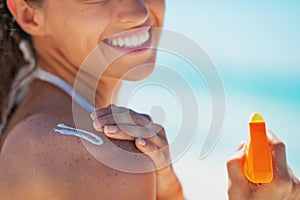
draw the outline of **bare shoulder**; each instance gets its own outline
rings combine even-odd
[[[3,144],[0,156],[0,190],[1,196],[5,199],[59,199],[63,200],[68,199],[139,199],[155,199],[155,178],[154,173],[142,173],[138,174],[122,172],[111,168],[101,162],[92,155],[83,144],[82,140],[74,136],[63,135],[55,132],[53,130],[61,120],[62,120],[72,125],[72,121],[68,118],[64,119],[55,117],[50,114],[36,114],[21,121],[11,130]],[[109,152],[102,152],[109,156]]]

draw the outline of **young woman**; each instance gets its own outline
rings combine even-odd
[[[182,189],[171,165],[162,165],[170,160],[168,151],[159,151],[168,146],[164,130],[161,126],[154,124],[149,116],[124,108],[111,105],[120,79],[133,80],[143,79],[153,71],[153,65],[144,66],[140,64],[155,62],[156,51],[148,48],[154,38],[152,28],[162,27],[165,5],[163,0],[6,0],[1,0],[0,6],[1,16],[0,32],[1,80],[1,104],[0,111],[2,113],[1,126],[0,183],[0,193],[2,199],[109,199],[184,199]],[[102,42],[107,51],[100,51],[101,60],[105,63],[110,56],[110,52],[129,50],[135,51],[119,58],[104,71],[95,92],[95,107],[99,109],[91,113],[89,101],[69,95],[68,92],[76,80],[76,75],[81,65],[92,50]],[[156,168],[156,170],[139,173],[129,173],[110,167],[91,154],[84,141],[88,140],[100,145],[98,154],[117,161],[122,160],[122,156],[114,153],[115,149],[106,149],[105,144],[112,141],[116,147],[135,153],[142,152],[144,159],[137,164],[142,168]],[[238,164],[241,158],[237,157],[228,163],[229,175],[232,182],[229,194],[231,199],[247,199],[249,195],[255,199],[262,199],[260,189],[248,191],[251,186],[242,179],[232,178],[240,175]],[[80,118],[85,122],[83,135],[76,135],[71,127],[75,127],[72,105],[72,97],[81,114]],[[78,93],[83,95],[93,88],[94,71],[86,71],[85,77],[81,81],[82,88],[76,88]],[[284,187],[278,198],[291,191],[291,187]],[[275,189],[271,186],[267,193],[272,194]],[[285,183],[290,186],[293,180],[289,179]],[[156,133],[150,137],[142,137],[150,133]],[[130,165],[132,160],[125,161],[125,165]],[[69,126],[59,126],[62,122]],[[91,136],[86,133],[94,133],[98,134]],[[278,175],[278,180],[281,181],[282,177]]]
[[[12,84],[13,80],[28,60],[28,46],[24,40],[33,41],[30,46],[35,53],[36,64],[44,76],[50,77],[49,73],[73,86],[77,71],[84,60],[93,49],[102,42],[106,42],[107,48],[116,49],[117,45],[109,44],[109,40],[117,37],[123,40],[142,36],[142,40],[137,41],[134,47],[130,43],[118,46],[119,49],[143,47],[151,38],[151,27],[162,27],[165,5],[164,0],[149,0],[145,1],[129,0],[116,1],[106,0],[69,0],[65,1],[55,0],[1,0],[1,77],[6,78],[1,85],[1,112],[6,113],[1,123],[8,119],[1,137],[0,176],[0,193],[2,199],[155,199],[183,199],[181,187],[173,171],[171,165],[155,172],[139,173],[128,173],[116,170],[107,166],[96,159],[89,153],[78,137],[70,137],[52,131],[58,123],[63,122],[75,128],[72,113],[72,101],[70,96],[60,88],[59,82],[40,81],[40,76],[34,77],[22,99],[17,105],[9,106],[8,92]],[[106,117],[110,116],[111,107],[107,107],[111,102],[113,89],[117,87],[118,80],[134,66],[155,61],[155,51],[149,50],[145,50],[126,55],[110,66],[103,74],[96,92],[96,106],[104,109]],[[136,143],[129,141],[113,141],[116,145],[126,150],[135,152],[139,150],[145,153],[166,145],[166,138],[162,128],[159,134],[149,139],[136,139]],[[143,78],[151,73],[152,67],[147,67],[140,72],[124,77],[129,80],[135,80]],[[82,118],[90,121],[90,125],[85,127],[85,131],[96,132],[91,125],[90,112],[82,107]],[[151,122],[149,117],[130,111],[133,119],[148,121],[148,127]],[[109,135],[115,127],[103,125],[104,133]],[[132,124],[131,128],[143,131],[140,125]],[[150,166],[153,162],[149,159],[141,164]],[[153,159],[166,156],[151,154]],[[85,79],[82,84],[89,86],[89,79]],[[131,125],[129,120],[122,125]],[[125,113],[128,109],[122,109],[120,113]],[[106,52],[101,56],[106,59]],[[102,131],[100,137],[105,137]],[[10,107],[9,112],[4,109]],[[76,91],[81,94],[85,91]],[[12,15],[8,13],[7,6]],[[106,150],[104,153],[110,156]]]

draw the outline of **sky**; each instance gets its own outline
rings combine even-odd
[[[213,0],[209,1],[197,0],[177,1],[179,0],[166,0],[167,5],[165,27],[186,34],[204,47],[213,58],[217,64],[239,65],[242,67],[253,67],[253,65],[262,65],[267,66],[271,69],[279,67],[284,67],[290,69],[297,68],[297,72],[300,72],[298,67],[300,64],[300,19],[299,21],[300,2],[288,0],[286,1],[234,1],[230,0],[225,2]]]

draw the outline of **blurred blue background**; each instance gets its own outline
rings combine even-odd
[[[182,183],[187,199],[227,199],[227,184],[226,161],[234,152],[239,143],[248,138],[248,119],[250,114],[255,111],[262,113],[267,123],[267,127],[273,130],[277,135],[287,146],[288,163],[296,175],[300,178],[300,161],[299,157],[300,147],[300,24],[299,16],[300,10],[300,1],[225,1],[190,1],[166,0],[167,5],[165,23],[165,28],[181,33],[195,41],[205,50],[215,64],[223,80],[226,96],[226,116],[221,137],[213,151],[208,157],[202,160],[199,159],[200,149],[210,122],[211,112],[210,97],[204,83],[197,78],[192,76],[188,78],[194,88],[203,88],[198,94],[200,100],[200,124],[199,133],[192,145],[184,155],[174,163],[174,167]],[[178,121],[175,113],[179,111],[171,97],[164,99],[165,92],[156,90],[152,92],[148,90],[135,98],[131,97],[131,104],[137,109],[153,114],[154,110],[149,109],[149,104],[155,106],[159,104],[163,107],[165,119],[157,119],[163,121],[171,141]],[[158,63],[166,63],[184,73],[189,68],[188,64],[177,58],[160,53],[158,59]],[[193,78],[200,83],[193,82]],[[152,99],[157,96],[156,100]]]
[[[247,125],[249,114],[255,111],[259,111],[264,115],[268,128],[272,129],[286,144],[289,164],[298,177],[300,177],[300,161],[299,157],[300,127],[300,24],[299,16],[300,10],[300,1],[279,1],[218,1],[214,0],[208,1],[199,0],[195,1],[189,1],[167,0],[165,28],[177,31],[191,38],[204,48],[214,62],[222,77],[226,93],[226,120],[221,138],[212,154],[205,160],[197,160],[200,149],[196,143],[187,154],[185,159],[175,164],[178,170],[178,174],[182,178],[185,191],[188,199],[198,199],[202,197],[208,199],[226,199],[226,178],[225,161],[232,154],[241,140],[246,140],[248,129]],[[188,162],[193,163],[191,168]]]

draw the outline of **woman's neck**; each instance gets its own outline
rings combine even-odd
[[[77,73],[76,69],[72,68],[57,68],[53,67],[53,68],[46,66],[42,64],[39,64],[40,67],[49,72],[65,80],[69,84],[86,99],[93,105],[94,104],[96,108],[102,108],[115,103],[117,99],[117,95],[122,81],[112,78],[103,76],[100,80],[93,80],[93,78],[85,73],[82,74],[81,77]]]
[[[94,61],[92,57],[92,63],[85,66],[78,66],[78,64],[71,63],[58,49],[56,45],[48,38],[41,38],[37,37],[32,39],[37,53],[37,62],[38,66],[47,71],[63,79],[68,83],[80,94],[86,99],[93,105],[97,108],[101,108],[105,107],[110,104],[115,103],[117,96],[117,94],[121,84],[121,80],[112,77],[104,76],[104,71],[103,71],[108,63],[106,63],[98,59],[101,57],[95,54],[96,61]]]
[[[118,92],[121,85],[121,81],[117,79],[105,76],[98,78],[94,77],[92,70],[91,72],[78,71],[78,67],[72,65],[72,64],[65,62],[60,62],[59,60],[49,59],[43,59],[43,56],[39,56],[38,62],[38,66],[47,71],[63,79],[69,84],[79,93],[93,105],[97,108],[103,108],[107,106],[116,102]]]

